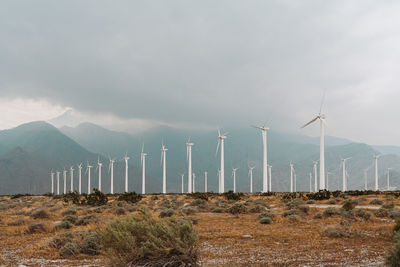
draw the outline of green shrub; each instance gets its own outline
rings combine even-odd
[[[79,251],[84,254],[91,255],[98,255],[100,250],[100,239],[96,232],[92,232],[88,235],[86,236],[82,242],[82,243],[79,248]]]
[[[76,208],[70,207],[72,208],[69,208],[63,211],[62,214],[63,216],[70,215],[76,215],[77,211],[76,212]]]
[[[375,205],[383,205],[384,202],[382,200],[378,199],[374,199],[368,204]]]
[[[54,229],[56,230],[63,229],[69,229],[73,227],[73,225],[68,221],[61,221],[61,222],[56,225],[55,225]]]
[[[298,208],[300,205],[304,205],[304,201],[301,199],[297,198],[290,201],[291,202],[286,203],[286,208],[289,210]]]
[[[76,215],[68,215],[64,217],[63,220],[64,221],[66,221],[72,224],[75,224],[77,222],[78,218]]]
[[[63,195],[63,201],[67,203],[71,202],[76,205],[80,204],[80,196],[78,192],[76,191],[72,192],[70,192],[66,194]]]
[[[232,200],[237,201],[241,199],[244,195],[243,193],[234,193],[231,189],[230,191],[223,193],[224,197],[228,200]]]
[[[123,194],[119,196],[117,200],[120,201],[125,201],[131,203],[136,203],[140,201],[143,197],[142,195],[138,194],[134,191],[130,192],[128,192]],[[159,198],[156,196],[153,196],[153,198],[155,197],[157,199]]]
[[[40,208],[38,209],[37,209],[33,211],[32,210],[31,217],[35,219],[40,219],[38,218],[43,219],[48,218],[50,217],[49,213],[46,209]]]
[[[45,226],[44,223],[40,222],[34,222],[30,224],[28,228],[27,232],[32,234],[33,233],[46,232]]]
[[[126,212],[125,208],[121,207],[116,207],[114,210],[115,214],[118,215],[124,215]]]
[[[372,215],[371,212],[361,209],[355,209],[353,212],[355,216],[359,217],[365,220],[369,220],[369,219],[371,216]]]
[[[269,217],[263,217],[259,219],[259,222],[262,224],[270,224],[272,223],[272,219]]]
[[[355,207],[356,206],[354,202],[350,200],[346,200],[343,205],[342,208],[343,210],[348,211],[353,210]]]
[[[86,225],[92,222],[98,222],[99,220],[99,219],[96,215],[92,214],[88,215],[87,215],[79,217],[78,218],[77,222],[76,220],[76,225]]]
[[[184,207],[183,209],[182,207],[182,212],[186,215],[191,215],[196,213],[197,211],[198,210],[194,207]]]
[[[375,216],[380,218],[385,217],[389,217],[389,210],[382,208],[379,209],[374,211],[374,214]]]
[[[161,211],[159,215],[160,218],[169,217],[173,216],[174,214],[174,210],[170,209],[165,209]]]
[[[389,212],[389,217],[393,219],[395,219],[400,218],[400,209],[394,209]]]
[[[101,206],[107,204],[108,200],[107,196],[96,188],[94,188],[92,194],[86,195],[84,197],[85,199],[81,201],[81,204],[84,205],[97,206]]]
[[[397,219],[395,225],[393,229],[394,232],[399,232],[400,228],[400,219]]]
[[[282,216],[285,217],[296,215],[297,216],[303,216],[304,214],[301,210],[293,209],[292,210],[288,210],[282,213]]]
[[[157,219],[148,214],[127,217],[122,220],[118,219],[108,223],[104,230],[99,231],[99,235],[102,247],[104,248],[108,257],[114,266],[192,266],[196,265],[197,257],[198,256],[196,243],[198,239],[195,231],[191,223],[187,220],[174,218]]]
[[[74,237],[74,233],[70,232],[63,232],[65,233],[61,233],[56,236],[49,242],[49,246],[53,248],[60,249],[67,243],[72,241]]]
[[[322,235],[325,236],[333,238],[335,238],[350,237],[351,234],[350,229],[341,227],[339,226],[328,226],[323,230]]]
[[[325,217],[330,217],[336,215],[340,215],[341,213],[339,209],[333,208],[327,208],[327,210],[326,208],[322,214]]]
[[[200,199],[196,199],[192,201],[189,205],[192,206],[196,206],[200,207],[201,206],[205,206],[207,202],[206,200],[202,199],[198,198]]]
[[[332,193],[326,190],[321,190],[318,192],[314,193],[310,193],[306,194],[306,195],[308,199],[317,200],[326,200],[330,199]]]
[[[215,207],[211,208],[211,211],[214,213],[223,213],[227,210],[225,208],[219,207]]]
[[[207,193],[197,192],[190,194],[190,196],[196,199],[201,199],[207,201],[208,201],[208,197],[209,198]]]
[[[239,214],[246,213],[247,209],[245,205],[242,203],[238,202],[234,204],[230,207],[229,207],[227,211],[232,214],[236,215]]]
[[[385,260],[385,265],[391,267],[400,267],[400,234],[399,232],[395,232],[394,237],[394,243],[393,247],[389,250]]]
[[[383,208],[391,210],[392,209],[395,207],[394,203],[386,203],[381,207]]]
[[[194,225],[197,225],[200,220],[200,219],[199,217],[191,216],[187,216],[183,218],[189,221]]]
[[[264,217],[269,217],[273,219],[275,216],[275,214],[273,214],[267,211],[264,212],[259,214],[258,218],[260,219]]]
[[[337,203],[335,199],[330,199],[332,200],[328,200],[326,203],[326,204],[331,205],[333,205]]]
[[[259,213],[265,211],[265,206],[259,205],[252,205],[248,207],[248,212],[253,213]]]
[[[68,242],[61,248],[60,252],[60,256],[64,258],[73,257],[77,255],[79,251],[78,252],[78,248],[76,244],[77,243],[72,242]]]

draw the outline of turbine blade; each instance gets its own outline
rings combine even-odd
[[[220,144],[220,139],[218,139],[218,142],[216,152],[216,157],[218,154],[218,152]]]
[[[317,120],[318,120],[319,116],[316,116],[316,117],[301,127],[302,128],[304,128],[311,124]]]

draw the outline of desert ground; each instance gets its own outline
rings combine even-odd
[[[270,195],[254,194],[242,194],[238,200],[230,199],[226,195],[208,194],[208,201],[194,194],[188,195],[173,194],[161,195],[146,195],[139,201],[135,203],[118,200],[116,196],[108,196],[108,202],[102,205],[84,205],[67,202],[61,196],[0,196],[0,266],[109,266],[113,264],[101,249],[94,251],[86,240],[90,233],[100,230],[112,220],[134,215],[141,209],[147,209],[155,218],[172,216],[188,218],[193,224],[198,236],[198,254],[197,265],[203,266],[383,266],[387,252],[393,245],[393,226],[400,213],[398,194],[377,194],[359,195],[343,194],[320,200],[311,200],[305,193],[296,195],[278,193]],[[79,248],[73,252],[66,250],[63,238],[73,242]],[[260,218],[269,217],[260,224]]]

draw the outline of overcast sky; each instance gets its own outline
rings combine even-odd
[[[54,117],[69,108],[88,116],[105,116],[145,127],[162,123],[181,126],[228,127],[232,125],[246,125],[268,121],[273,129],[318,136],[318,125],[302,130],[298,128],[318,113],[323,91],[327,90],[324,111],[327,115],[328,134],[374,144],[400,144],[400,126],[398,122],[400,91],[400,1],[283,1],[217,1],[213,0],[189,1],[103,1],[99,0],[87,1],[28,1],[2,0],[0,7],[0,128],[7,128],[23,122]]]

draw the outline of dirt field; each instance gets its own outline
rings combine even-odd
[[[244,195],[240,201],[227,200],[222,196],[213,195],[208,201],[195,201],[191,196],[179,195],[146,195],[140,202],[133,204],[117,201],[115,197],[109,197],[109,204],[99,207],[79,206],[46,196],[25,196],[13,199],[7,196],[0,197],[0,266],[105,266],[110,265],[105,255],[88,255],[82,252],[72,256],[64,255],[54,245],[54,237],[66,232],[85,237],[90,232],[102,228],[109,221],[117,217],[129,216],[140,207],[147,207],[154,216],[159,216],[160,211],[167,209],[173,210],[175,216],[190,216],[194,222],[199,238],[199,266],[242,266],[247,265],[260,266],[382,266],[387,250],[391,248],[394,220],[400,213],[397,207],[400,203],[394,196],[376,195],[349,197],[357,205],[353,211],[345,213],[341,208],[346,199],[339,197],[334,200],[307,201],[307,200],[285,201],[279,196],[270,196]],[[78,219],[87,218],[87,223],[75,222],[66,229],[57,226],[73,209],[77,213],[73,215]],[[259,221],[259,213],[269,212],[272,218],[272,223],[262,225]],[[343,236],[335,237],[326,233],[328,225],[344,231]],[[230,208],[239,201],[246,210],[230,213]],[[377,211],[385,211],[376,215]],[[39,229],[31,229],[38,225]],[[330,213],[326,209],[335,211]],[[38,212],[45,210],[44,214]]]

